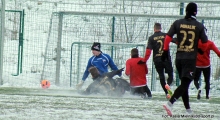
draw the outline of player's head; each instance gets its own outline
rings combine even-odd
[[[98,42],[94,42],[91,48],[91,50],[101,51],[101,44]]]
[[[94,42],[91,48],[93,55],[98,56],[101,52],[101,44],[98,42]]]
[[[138,49],[137,48],[133,48],[131,51],[131,56],[132,58],[136,58],[139,57]]]
[[[98,69],[94,66],[90,67],[88,71],[91,73],[93,79],[97,78],[100,74],[99,73]]]
[[[154,31],[156,32],[157,31],[161,31],[162,27],[161,29],[161,24],[159,23],[155,23],[154,26]]]
[[[189,4],[187,5],[185,10],[186,12],[186,17],[187,15],[190,16],[196,16],[197,12],[197,4],[193,2],[189,2],[191,3],[187,3]]]

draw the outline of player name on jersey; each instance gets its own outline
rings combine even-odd
[[[180,28],[191,29],[195,30],[196,26],[194,25],[181,24],[180,23]]]
[[[165,38],[165,36],[157,36],[152,39],[156,40],[160,40]]]

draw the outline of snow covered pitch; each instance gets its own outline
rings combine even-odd
[[[155,120],[170,119],[163,108],[162,105],[166,103],[167,101],[164,94],[160,93],[152,92],[154,98],[150,99],[144,100],[136,96],[132,96],[127,92],[124,97],[120,98],[115,98],[97,95],[83,96],[78,94],[75,90],[71,89],[49,89],[27,88],[5,87],[0,87],[0,119],[9,120],[9,119],[24,120],[62,120],[60,119],[67,120],[108,120],[148,120],[146,119]],[[192,116],[186,114],[184,106],[180,97],[179,101],[174,104],[173,111],[173,116],[171,119],[195,119],[199,120],[203,119],[216,120],[220,120],[220,96],[215,96],[217,97],[211,96],[211,100],[206,100],[203,96],[200,101],[197,102],[196,95],[190,95],[190,100],[191,108],[195,114]]]

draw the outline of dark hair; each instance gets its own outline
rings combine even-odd
[[[159,23],[155,23],[154,25],[154,29],[159,30],[161,29],[161,24]]]
[[[197,4],[193,2],[191,2],[186,6],[186,10],[184,11],[189,12],[197,12]]]
[[[139,57],[138,49],[137,48],[133,48],[131,51],[131,56],[132,58],[136,58]]]
[[[93,79],[97,78],[99,75],[100,75],[98,70],[95,66],[91,66],[88,70],[91,74]]]
[[[190,16],[196,16],[197,12],[197,4],[193,2],[190,2],[186,7],[185,12],[186,10],[186,14],[185,18],[187,19],[188,18],[193,18]]]

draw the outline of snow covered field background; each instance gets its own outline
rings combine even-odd
[[[144,100],[139,97],[130,96],[127,92],[123,98],[114,98],[102,96],[82,96],[77,93],[74,88],[65,87],[58,87],[53,84],[51,86],[48,90],[41,89],[39,82],[42,69],[40,67],[43,62],[42,52],[43,54],[45,49],[44,49],[48,35],[50,17],[52,12],[57,11],[66,11],[70,10],[79,11],[85,10],[89,11],[108,12],[114,12],[118,13],[118,10],[114,6],[119,8],[120,1],[115,0],[111,1],[103,0],[105,6],[100,9],[94,9],[101,4],[94,0],[86,0],[88,3],[82,0],[76,6],[73,0],[52,0],[47,2],[39,2],[35,0],[6,0],[6,9],[25,9],[25,23],[24,54],[25,58],[24,65],[23,74],[17,76],[13,76],[16,72],[16,56],[12,58],[12,55],[18,52],[11,51],[7,52],[5,61],[9,63],[4,64],[4,83],[0,88],[0,120],[95,120],[99,119],[108,120],[142,120],[181,119],[187,119],[189,120],[194,119],[199,120],[203,119],[216,120],[220,120],[220,84],[219,80],[212,80],[211,83],[210,100],[204,100],[204,89],[202,91],[202,99],[199,101],[196,100],[196,95],[197,91],[192,83],[190,87],[190,103],[195,115],[194,117],[185,116],[185,109],[180,97],[180,100],[174,104],[173,112],[175,116],[171,118],[167,118],[166,113],[161,106],[167,102],[162,91],[157,92],[153,91],[153,98],[149,100]],[[211,6],[206,7],[204,3],[203,8],[204,8],[202,13],[209,13],[210,16],[215,15],[219,15],[219,10],[211,10],[217,7]],[[9,39],[5,41],[5,48],[16,48],[17,44],[12,44],[17,40]],[[218,20],[216,20],[212,26],[206,26],[212,28],[218,27],[214,31],[219,31]],[[212,39],[219,43],[219,35],[213,34]],[[168,11],[161,11],[166,8],[161,8],[152,8],[159,11],[171,13]],[[32,73],[30,72],[32,68],[36,68],[37,73]],[[204,88],[204,82],[202,83],[202,88]],[[141,12],[139,9],[134,12]],[[84,88],[88,85],[89,80],[87,80],[87,84]],[[160,88],[159,81],[157,87]],[[107,5],[112,5],[115,3],[113,7]],[[94,5],[89,7],[88,8],[89,4]],[[145,8],[149,4],[145,4]],[[150,12],[144,10],[142,12]],[[158,15],[158,12],[153,13]],[[167,2],[166,5],[171,4]],[[69,4],[65,4],[66,1]],[[128,0],[126,3],[129,4]]]
[[[204,97],[199,101],[196,100],[196,95],[190,95],[190,99],[191,107],[194,113],[194,116],[188,116],[185,111],[181,99],[174,104],[173,111],[174,117],[167,117],[165,110],[161,106],[167,102],[164,95],[160,93],[152,92],[154,98],[150,99],[144,100],[137,96],[131,96],[128,92],[121,98],[115,98],[103,96],[93,96],[95,95],[85,96],[79,95],[75,90],[71,89],[48,89],[46,90],[38,88],[27,88],[5,87],[0,87],[0,119],[3,120],[54,120],[121,120],[151,120],[174,119],[185,119],[190,120],[195,119],[199,120],[203,119],[214,120],[220,120],[220,97],[213,97],[209,100],[204,99]]]

